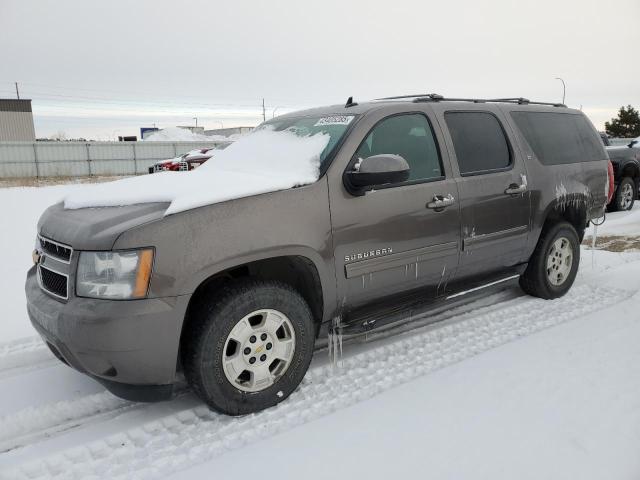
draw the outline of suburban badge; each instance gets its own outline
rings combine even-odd
[[[364,259],[379,257],[391,254],[393,251],[392,247],[388,247],[379,249],[347,255],[344,257],[345,263],[360,260],[366,260]]]

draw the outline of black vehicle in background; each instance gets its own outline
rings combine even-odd
[[[640,137],[630,141],[629,144],[620,146],[612,146],[606,134],[601,133],[601,137],[613,166],[614,178],[614,194],[612,199],[608,206],[608,211],[615,211],[630,210],[638,196],[640,189]]]

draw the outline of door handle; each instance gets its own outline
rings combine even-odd
[[[509,186],[505,191],[504,193],[508,195],[515,195],[520,194],[526,192],[528,186],[524,183],[519,185],[515,183],[513,183],[509,185]]]
[[[438,195],[434,195],[432,201],[426,204],[426,208],[431,209],[437,211],[442,211],[447,207],[452,205],[456,202],[454,198],[450,193],[446,196]]]

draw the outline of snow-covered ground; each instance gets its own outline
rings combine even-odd
[[[4,259],[0,287],[3,314],[0,329],[0,442],[0,478],[213,478],[229,478],[247,475],[268,478],[357,478],[362,475],[372,478],[603,479],[636,479],[640,477],[640,252],[583,251],[580,271],[574,288],[564,298],[550,302],[529,297],[514,287],[439,315],[440,323],[363,344],[347,344],[342,368],[332,368],[325,353],[318,352],[301,388],[278,407],[237,419],[211,413],[184,387],[172,401],[155,404],[136,404],[113,397],[95,382],[56,361],[35,337],[24,310],[23,278],[31,260],[37,216],[50,204],[83,185],[0,189],[1,248],[12,253]],[[599,235],[640,236],[640,208],[639,204],[632,212],[609,214],[606,223],[597,230]]]

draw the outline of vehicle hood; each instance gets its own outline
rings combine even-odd
[[[640,149],[635,147],[631,147],[625,145],[621,146],[611,146],[605,147],[610,159],[612,160],[635,159],[640,159]]]
[[[150,203],[116,207],[85,208],[74,210],[64,209],[62,202],[48,208],[42,215],[38,223],[38,234],[58,242],[70,245],[76,250],[111,250],[119,235],[131,228],[162,218],[170,203]]]

